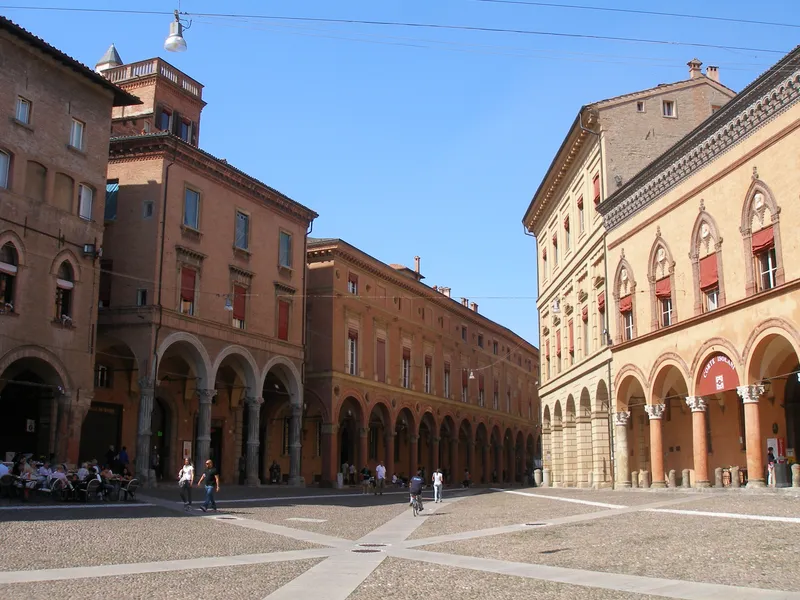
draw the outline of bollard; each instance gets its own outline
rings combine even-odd
[[[646,489],[651,487],[651,481],[650,472],[646,470],[642,470],[644,471],[640,471],[639,478],[640,476],[640,487]]]
[[[690,482],[690,470],[685,468],[682,472],[682,480],[681,484],[683,488],[687,488],[691,487]]]
[[[550,487],[551,483],[550,475],[550,471],[548,468],[544,468],[543,470],[542,468],[542,486],[545,487]]]
[[[631,488],[635,488],[639,487],[639,482],[638,471],[632,471],[631,474]]]
[[[800,464],[794,464],[791,466],[792,478],[792,488],[796,488],[800,487]]]
[[[715,482],[714,486],[720,488],[724,487],[723,484],[723,470],[720,466],[715,469]]]
[[[542,470],[540,469],[535,469],[534,472],[534,478],[535,486],[537,487],[541,487],[542,485]]]
[[[731,478],[731,483],[730,488],[740,488],[740,484],[739,467],[737,466],[732,466],[730,470]]]
[[[591,470],[587,475],[587,483],[589,488],[593,488],[594,486],[594,474]]]
[[[673,469],[669,471],[668,476],[668,486],[671,488],[676,488],[677,486],[677,482],[676,471]]]

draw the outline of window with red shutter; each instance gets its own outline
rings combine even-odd
[[[233,306],[233,326],[241,329],[245,329],[246,299],[247,289],[241,286],[234,285],[233,289],[234,293]]]
[[[600,178],[599,173],[594,175],[593,181],[593,185],[594,203],[595,205],[599,204],[601,199]]]
[[[194,315],[195,311],[196,271],[184,266],[181,270],[181,284],[180,307],[180,312],[184,314]]]
[[[700,286],[701,290],[706,291],[716,288],[719,284],[718,273],[717,258],[716,253],[705,257],[699,261],[700,281]]]
[[[282,300],[278,300],[278,338],[282,340],[288,340],[289,333],[290,309],[291,305],[288,301]]]
[[[598,310],[601,314],[605,312],[605,293],[601,292],[598,297]]]
[[[569,346],[569,350],[570,354],[574,354],[574,327],[573,322],[574,321],[570,320],[568,326]]]

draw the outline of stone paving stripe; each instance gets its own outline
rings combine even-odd
[[[783,591],[712,584],[589,571],[559,567],[510,562],[498,560],[436,553],[417,550],[400,550],[393,550],[392,555],[401,558],[454,567],[465,568],[480,571],[597,588],[687,600],[706,600],[714,598],[725,598],[725,600],[800,600],[800,593]]]
[[[284,520],[291,521],[303,522],[314,523],[322,523],[327,522],[327,519],[306,518],[298,517],[291,517]]]
[[[768,521],[786,523],[793,523],[800,524],[800,518],[792,517],[772,516],[735,513],[727,513],[686,510],[649,508],[651,509],[644,509],[648,512],[665,513],[694,516],[703,516],[721,518],[725,518],[749,520]]]
[[[501,492],[518,495],[565,502],[614,509],[628,508],[627,506],[604,503],[592,501],[569,498],[522,492],[518,491],[506,490],[495,488],[489,488],[495,492]]]
[[[0,572],[0,584],[26,583],[84,578],[92,578],[202,569],[220,567],[262,564],[319,558],[328,558],[335,549],[309,549],[275,553],[258,554],[218,557],[208,557],[156,562],[103,565],[99,566]]]
[[[342,493],[338,494],[329,494],[279,497],[281,496],[253,498],[233,499],[216,499],[217,505],[227,504],[265,502],[298,501],[298,500],[311,501],[319,499],[366,498],[375,496],[371,493],[369,494],[351,493]],[[408,491],[394,491],[390,492],[385,492],[383,496],[402,495],[408,495]],[[455,489],[453,490],[444,490],[448,494],[457,494],[469,492],[471,490],[463,489]],[[425,491],[424,493],[431,493],[429,497],[423,495],[423,501],[428,500],[432,502],[433,498],[432,491]],[[167,501],[182,506],[182,501],[177,500]]]
[[[37,510],[65,510],[86,509],[129,508],[152,507],[157,505],[150,503],[121,504],[113,503],[106,503],[102,504],[73,504],[22,506],[4,506],[0,507],[0,511],[14,511]]]

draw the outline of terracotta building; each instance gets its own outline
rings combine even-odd
[[[103,204],[112,107],[132,106],[139,101],[67,55],[4,18],[0,18],[0,242],[0,457],[17,450],[69,461],[77,461],[82,422],[93,399],[93,373],[99,272],[97,251],[103,245]]]
[[[800,253],[800,237],[791,229],[800,222],[798,159],[800,146],[800,48],[793,51],[599,206],[607,231],[610,292],[608,310],[613,347],[617,484],[624,486],[639,483],[638,472],[650,471],[654,486],[665,486],[674,470],[674,482],[698,486],[719,485],[715,469],[728,481],[748,480],[748,486],[764,486],[769,446],[778,460],[778,484],[785,480],[785,462],[795,462],[800,439],[800,266],[791,259]]]
[[[272,459],[277,458],[292,483],[300,484],[300,438],[303,397],[305,258],[306,233],[316,213],[198,147],[204,86],[159,58],[124,65],[112,46],[96,67],[104,77],[144,100],[140,106],[115,109],[106,188],[104,249],[99,294],[98,334],[94,398],[86,420],[80,454],[83,459],[98,455],[110,444],[126,446],[140,476],[176,472],[184,455],[200,466],[208,456],[216,461],[223,481],[257,483],[265,478]],[[269,452],[270,444],[282,450],[280,455]]]
[[[608,344],[608,269],[604,243],[605,233],[598,206],[653,160],[728,102],[735,93],[719,83],[718,69],[710,66],[703,75],[700,63],[697,59],[688,62],[690,78],[582,106],[546,173],[523,218],[524,226],[537,237],[538,308],[542,356],[543,456],[553,486],[604,487],[612,486],[609,418],[612,412],[612,357]]]
[[[382,460],[389,473],[407,476],[422,465],[428,472],[441,467],[452,481],[460,481],[466,468],[475,482],[521,481],[538,453],[538,350],[509,330],[479,314],[476,302],[451,300],[449,288],[424,285],[417,256],[414,269],[386,264],[339,239],[314,239],[308,244],[308,361],[306,369],[306,441],[303,466],[304,475],[332,483],[344,463],[373,467]]]

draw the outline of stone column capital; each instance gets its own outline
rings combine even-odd
[[[322,434],[333,434],[337,433],[339,428],[338,424],[332,423],[322,423]]]
[[[367,437],[370,431],[369,427],[360,427],[359,429],[359,433],[361,437]]]
[[[155,381],[151,378],[147,377],[142,377],[138,379],[138,385],[141,393],[153,393],[155,385]]]
[[[409,436],[409,439],[410,443],[417,443],[419,439],[419,436],[414,434],[413,434]]]
[[[630,415],[630,411],[621,411],[614,413],[614,422],[616,426],[626,426],[628,422]]]
[[[693,413],[696,412],[706,412],[708,403],[704,397],[700,396],[688,396],[685,400],[687,405]]]
[[[262,397],[258,397],[246,396],[244,399],[246,405],[251,408],[260,407],[264,403],[264,399]]]
[[[197,389],[196,393],[198,396],[200,404],[211,404],[213,399],[217,394],[217,390],[213,389]]]
[[[661,420],[663,416],[665,409],[665,404],[654,404],[650,405],[646,405],[645,410],[650,420]]]
[[[742,399],[743,403],[758,403],[760,398],[765,392],[765,386],[761,384],[756,384],[737,387],[737,392]]]

